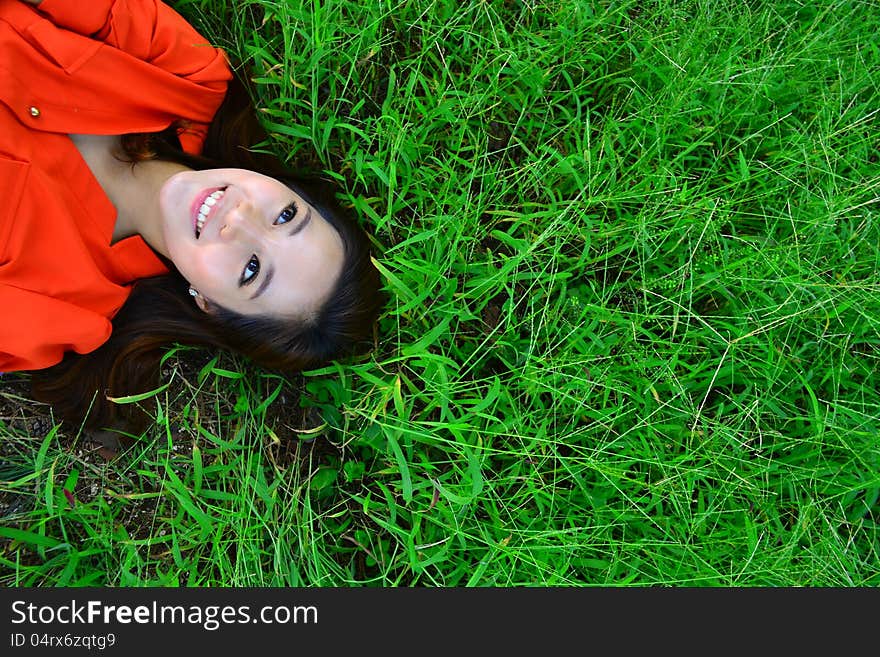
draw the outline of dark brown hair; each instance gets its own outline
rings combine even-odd
[[[281,180],[311,203],[339,234],[344,246],[344,266],[329,299],[314,317],[304,321],[267,316],[244,316],[215,305],[207,313],[200,310],[187,293],[188,284],[173,267],[170,274],[136,281],[129,298],[113,319],[111,337],[99,349],[84,355],[69,352],[58,365],[31,374],[33,398],[51,404],[62,418],[84,423],[88,427],[140,428],[145,418],[132,406],[119,405],[107,399],[144,392],[159,386],[159,364],[168,347],[176,343],[235,351],[266,368],[287,371],[301,370],[361,351],[371,338],[373,326],[384,302],[379,275],[371,260],[369,238],[356,222],[338,203],[333,185],[315,176],[294,175],[263,147],[268,138],[257,118],[246,89],[237,79],[232,80],[227,94],[210,127],[201,157],[182,152],[177,134],[187,126],[178,124],[158,134],[123,136],[123,147],[133,163],[153,158],[170,159],[194,169],[235,167],[250,169]]]

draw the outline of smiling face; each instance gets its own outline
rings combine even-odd
[[[184,171],[171,176],[163,186],[159,197],[162,233],[169,257],[180,272],[199,293],[197,300],[203,309],[209,308],[204,299],[241,314],[306,317],[319,309],[329,296],[340,273],[344,258],[344,248],[338,232],[304,199],[278,180],[245,169],[211,169],[199,171]]]

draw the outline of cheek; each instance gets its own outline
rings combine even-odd
[[[199,278],[206,294],[217,298],[229,296],[236,289],[244,267],[245,263],[231,248],[218,246],[214,248],[195,254],[192,263],[192,267],[195,276]]]
[[[227,258],[217,250],[213,250],[193,248],[184,250],[179,260],[174,260],[175,264],[182,275],[195,287],[204,294],[210,296],[210,293],[228,287],[230,279],[235,280],[232,265]]]

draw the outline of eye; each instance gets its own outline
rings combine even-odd
[[[259,273],[260,269],[260,262],[256,255],[252,255],[242,273],[240,281],[240,285],[247,285],[255,279]]]
[[[274,225],[281,225],[287,223],[292,220],[296,216],[297,206],[294,202],[285,207],[274,222]]]

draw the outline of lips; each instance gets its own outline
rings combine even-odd
[[[226,187],[215,187],[204,190],[196,196],[191,206],[191,217],[196,238],[199,238],[205,226],[215,213],[220,201],[225,193]]]

